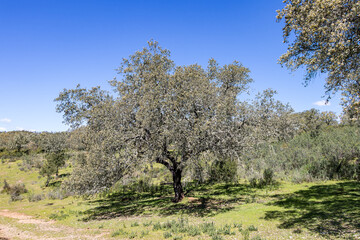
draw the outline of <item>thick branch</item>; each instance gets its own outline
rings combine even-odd
[[[162,164],[166,167],[171,171],[172,171],[174,170],[173,166],[172,166],[166,161],[159,157],[158,156],[155,160],[157,164],[158,163]]]

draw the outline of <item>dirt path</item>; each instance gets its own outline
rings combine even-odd
[[[36,219],[31,216],[16,212],[12,212],[8,210],[0,210],[0,216],[8,218],[15,219],[18,223],[23,224],[28,224],[35,225],[36,231],[29,231],[17,228],[10,223],[8,224],[0,224],[0,240],[21,239],[47,240],[66,239],[105,239],[106,232],[99,233],[94,235],[88,235],[90,230],[80,229],[76,229],[69,227],[56,225],[54,221],[47,221],[40,219]]]

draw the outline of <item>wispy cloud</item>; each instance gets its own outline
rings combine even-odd
[[[1,120],[0,118],[0,122],[9,123],[11,122],[11,119],[7,118],[2,118]]]
[[[6,131],[8,129],[1,127],[0,128],[0,133],[2,131]]]
[[[326,100],[321,100],[316,102],[315,102],[312,104],[319,106],[329,106],[332,104],[329,102],[324,101]]]

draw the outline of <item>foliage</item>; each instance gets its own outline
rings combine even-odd
[[[212,182],[237,182],[237,162],[231,159],[221,159],[214,161],[211,167],[209,180]]]
[[[17,133],[13,135],[13,136],[8,144],[9,149],[14,150],[18,151],[16,152],[21,152],[21,150],[25,148],[25,146],[29,143],[29,139],[27,134],[22,132],[17,132]]]
[[[42,147],[46,154],[45,159],[46,157],[46,162],[42,166],[40,170],[40,174],[47,177],[47,180],[45,184],[46,188],[49,185],[52,175],[55,174],[58,176],[59,168],[64,166],[66,157],[65,151],[66,147],[66,139],[67,141],[66,133],[56,133],[54,134],[48,134],[42,138]]]
[[[32,193],[28,195],[28,201],[31,202],[37,202],[42,200],[45,199],[45,195],[43,194],[36,194]]]
[[[59,199],[61,200],[71,195],[69,194],[71,193],[64,191],[66,190],[60,189],[56,189],[49,191],[46,195],[48,199],[54,200],[55,199]]]
[[[360,87],[357,87],[354,85],[351,86],[346,88],[346,89],[347,90],[342,93],[343,98],[342,99],[343,113],[342,122],[346,124],[348,124],[360,126]]]
[[[14,185],[12,185],[8,184],[6,180],[4,180],[4,184],[3,188],[1,192],[4,193],[6,193],[10,195],[10,200],[13,201],[18,201],[23,199],[24,198],[20,195],[29,191],[26,188],[24,183],[20,182],[18,182]]]
[[[274,173],[272,169],[266,168],[263,173],[263,185],[270,185],[274,183]]]
[[[157,42],[151,41],[148,47],[123,60],[122,66],[118,70],[121,75],[121,80],[114,79],[111,83],[118,95],[116,99],[98,88],[94,88],[88,91],[79,87],[73,90],[64,90],[56,100],[59,102],[57,110],[64,113],[65,122],[74,127],[87,123],[87,141],[91,149],[87,159],[80,166],[82,172],[85,164],[92,175],[107,176],[110,177],[88,177],[80,172],[75,171],[73,182],[78,186],[83,182],[83,189],[75,189],[79,191],[96,191],[111,186],[123,176],[126,171],[138,166],[149,160],[162,164],[172,173],[175,196],[174,201],[180,201],[183,197],[183,191],[181,183],[182,172],[191,161],[196,161],[202,153],[209,151],[227,157],[234,158],[243,147],[246,141],[248,131],[241,113],[242,106],[238,102],[238,95],[246,91],[251,80],[249,76],[249,70],[237,62],[219,68],[215,60],[211,59],[207,70],[196,64],[188,66],[176,67],[170,58],[170,52],[159,47]]]
[[[4,180],[4,185],[2,190],[1,193],[9,193],[10,192],[11,188],[7,181],[6,180],[5,178]]]
[[[297,69],[302,66],[306,67],[306,83],[315,76],[318,72],[327,73],[326,86],[327,92],[336,91],[340,89],[343,93],[343,105],[344,113],[350,121],[359,121],[360,105],[360,84],[359,80],[360,72],[360,65],[357,63],[360,56],[360,19],[359,15],[360,7],[360,2],[357,0],[338,0],[334,1],[312,0],[301,0],[297,1],[285,0],[286,6],[280,11],[278,11],[278,20],[285,19],[285,25],[283,29],[284,42],[288,42],[289,39],[294,39],[289,45],[287,52],[281,56],[280,63],[293,70]]]
[[[0,158],[5,160],[6,159],[11,160],[9,161],[14,161],[22,156],[23,156],[23,152],[19,152],[15,150],[11,150],[5,149],[0,152]]]
[[[35,155],[44,152],[54,151],[58,148],[68,149],[69,145],[68,140],[71,134],[67,132],[58,132],[54,133],[46,132],[41,132],[15,131],[11,131],[9,132],[0,132],[0,158],[15,159],[19,158],[23,156]],[[61,141],[54,139],[62,139]]]
[[[297,1],[285,0],[285,7],[280,11],[278,11],[278,20],[285,19],[285,24],[283,31],[284,41],[287,43],[292,33],[294,38],[289,47],[287,53],[281,56],[280,63],[292,69],[296,69],[302,66],[306,66],[307,75],[305,79],[309,80],[318,72],[326,72],[328,75],[326,86],[328,90],[334,90],[356,82],[359,84],[358,80],[360,69],[358,62],[360,51],[360,44],[359,46],[360,34],[359,30],[360,20],[358,14],[360,7],[360,2],[356,0],[339,0],[333,1],[311,0],[301,0]]]
[[[266,186],[274,185],[275,183],[274,177],[274,173],[272,169],[268,168],[265,168],[263,172],[263,177],[258,179],[255,177],[251,178],[249,181],[249,186],[253,188],[262,188]]]
[[[46,161],[42,166],[39,173],[41,174],[39,175],[46,176],[47,178],[47,180],[45,184],[46,188],[49,184],[53,174],[56,174],[56,178],[58,176],[59,168],[63,166],[64,166],[66,157],[65,153],[62,151],[60,152],[55,152],[46,154]]]
[[[319,131],[323,128],[327,126],[334,126],[338,124],[337,121],[337,117],[335,113],[330,111],[325,111],[321,112],[318,110],[313,108],[299,113],[296,113],[297,122],[299,129],[298,133],[305,132],[307,132],[314,136],[318,135]]]
[[[69,147],[68,141],[70,133],[66,132],[59,132],[51,133],[47,132],[43,132],[38,135],[37,134],[37,139],[38,145],[41,150],[46,153],[55,153],[63,151]]]
[[[283,141],[291,139],[297,132],[298,124],[298,120],[294,116],[294,111],[289,104],[284,104],[278,100],[273,97],[278,93],[274,90],[270,89],[265,89],[262,93],[258,93],[254,101],[248,107],[246,116],[248,124],[253,126],[251,137],[256,141],[248,143],[253,144],[258,144],[264,142],[269,142]]]
[[[253,168],[255,173],[261,171],[262,169],[269,168],[273,171],[288,177],[293,177],[295,182],[310,181],[317,179],[325,180],[326,179],[357,179],[359,175],[360,143],[360,129],[355,126],[332,126],[322,128],[314,135],[312,131],[308,132],[304,132],[287,142],[281,142],[273,144],[267,144],[259,145],[254,154],[252,159],[247,160],[247,166]]]

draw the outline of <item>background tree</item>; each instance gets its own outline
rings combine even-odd
[[[17,131],[13,133],[11,138],[9,142],[8,143],[8,147],[9,149],[14,150],[19,153],[23,150],[27,148],[26,147],[30,140],[29,134],[27,132],[23,131]]]
[[[150,41],[148,47],[123,60],[122,64],[118,70],[121,75],[120,80],[114,79],[111,83],[119,97],[112,98],[100,89],[87,91],[86,89],[64,90],[56,100],[59,102],[57,110],[64,113],[64,121],[74,126],[80,126],[85,120],[87,124],[87,134],[91,152],[88,156],[84,156],[82,162],[92,167],[92,175],[104,176],[108,175],[107,181],[95,177],[91,178],[74,174],[73,181],[80,183],[85,179],[87,190],[99,189],[110,186],[122,176],[123,172],[147,162],[156,162],[165,166],[172,174],[175,197],[174,202],[182,201],[184,194],[181,182],[183,169],[191,162],[196,161],[203,152],[211,152],[216,155],[231,158],[235,158],[246,144],[247,130],[243,120],[238,95],[246,90],[252,80],[249,76],[249,70],[237,62],[219,68],[215,60],[210,60],[207,71],[198,65],[176,67],[170,57],[170,52],[158,46],[158,42]],[[96,184],[93,179],[99,180]]]
[[[47,180],[44,186],[48,186],[53,175],[58,176],[59,168],[64,166],[66,157],[65,152],[67,146],[66,141],[67,143],[68,134],[65,132],[61,132],[57,133],[41,133],[41,147],[46,154],[46,161],[43,165],[40,170],[40,174],[47,177]]]
[[[254,126],[254,130],[253,137],[255,137],[257,143],[266,142],[282,141],[290,139],[296,134],[298,125],[296,120],[293,115],[294,111],[289,104],[284,104],[280,101],[275,99],[276,91],[272,89],[265,89],[262,93],[258,93],[255,99],[250,107],[248,112],[252,115],[247,124]]]
[[[328,126],[332,125],[336,125],[338,124],[337,120],[337,116],[335,112],[329,111],[324,111],[320,113],[320,121],[324,123],[324,124]]]

